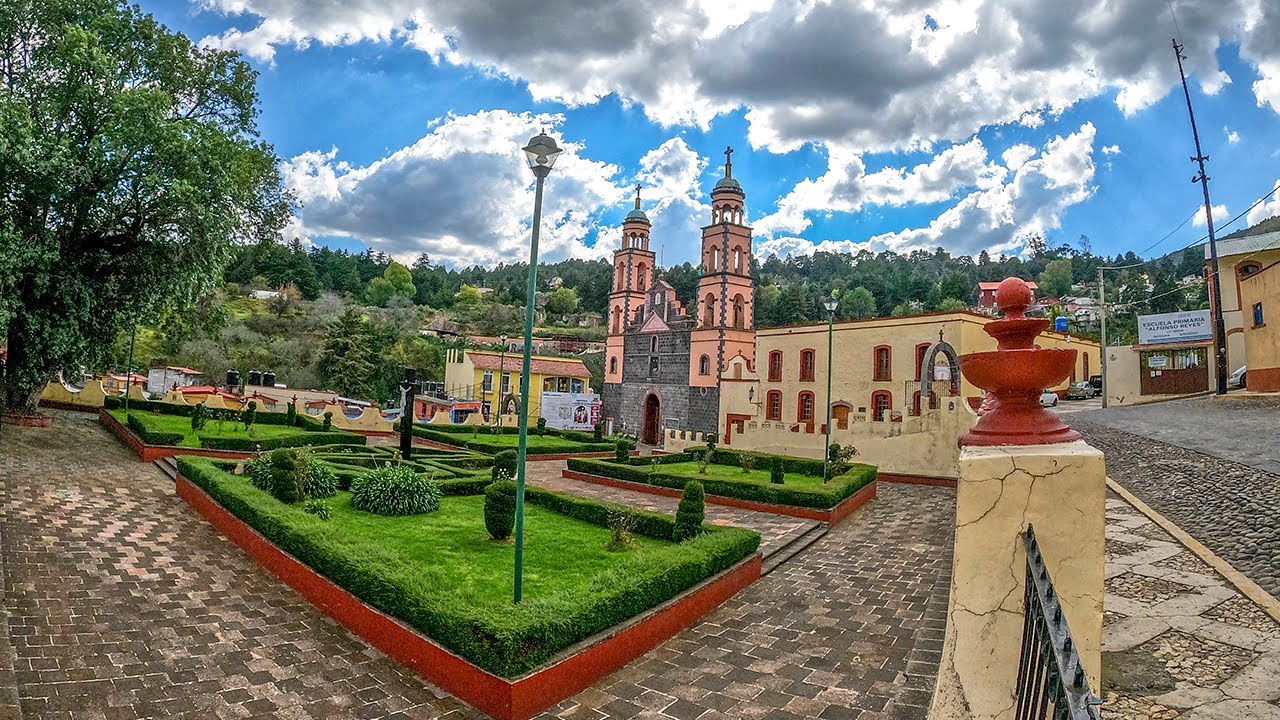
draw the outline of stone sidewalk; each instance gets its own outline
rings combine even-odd
[[[1280,624],[1130,504],[1112,495],[1107,501],[1107,557],[1103,649],[1104,717],[1142,720],[1280,720]]]

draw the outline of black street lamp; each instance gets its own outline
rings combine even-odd
[[[505,357],[508,347],[508,337],[505,333],[500,335],[499,339],[502,346],[500,353],[500,363],[497,395],[499,403],[499,410],[497,420],[497,427],[501,431],[502,423],[502,417],[505,411],[505,399],[504,394],[507,389],[504,380],[507,375],[505,368]]]
[[[520,379],[520,404],[516,478],[514,602],[519,603],[522,597],[524,499],[527,451],[529,391],[531,367],[532,332],[535,315],[537,260],[544,186],[545,180],[562,151],[544,130],[534,137],[523,150],[536,180],[535,195],[527,289],[522,368]]]
[[[417,381],[416,369],[405,367],[403,371],[403,381],[401,385],[403,400],[402,404],[401,423],[400,448],[402,459],[407,461],[411,459],[412,451],[412,427],[414,423],[414,416],[415,392]]]
[[[824,466],[823,483],[827,483],[829,478],[831,426],[831,397],[832,375],[833,335],[833,323],[834,315],[838,307],[838,301],[833,295],[823,301],[823,305],[828,313],[828,349],[826,406],[825,443],[823,448]]]

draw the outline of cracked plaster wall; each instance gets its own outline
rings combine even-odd
[[[1102,453],[1082,442],[1051,445],[962,448],[960,457],[953,576],[942,660],[930,718],[1000,720],[1014,717],[1014,695],[1023,623],[1022,610],[1026,561],[1020,533],[1032,523],[1092,688],[1099,688],[1104,576],[1105,505],[1105,469]]]

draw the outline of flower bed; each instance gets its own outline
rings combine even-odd
[[[178,471],[225,509],[300,562],[373,607],[392,616],[481,669],[504,678],[514,678],[547,663],[568,648],[658,606],[755,555],[760,536],[744,529],[706,526],[702,535],[680,544],[670,542],[673,518],[534,488],[527,488],[525,575],[525,601],[511,605],[512,545],[490,541],[484,527],[483,497],[446,494],[435,514],[385,518],[354,510],[345,491],[327,502],[331,518],[325,522],[254,487],[246,477],[230,474],[210,460],[180,456]],[[622,554],[605,550],[610,534],[603,525],[611,510],[633,516],[637,549]]]

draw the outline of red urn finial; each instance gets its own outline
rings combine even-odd
[[[1035,346],[1036,337],[1050,326],[1047,319],[1026,317],[1025,312],[1032,302],[1032,293],[1026,282],[1012,276],[999,284],[995,299],[1005,317],[988,322],[983,331],[997,341],[997,350],[960,356],[960,371],[973,384],[988,392],[978,423],[960,439],[960,445],[1026,445],[1070,442],[1081,438],[1080,434],[1066,426],[1057,415],[1039,406],[1039,396],[1043,389],[1056,386],[1069,376],[1076,359],[1075,349],[1043,349]]]

